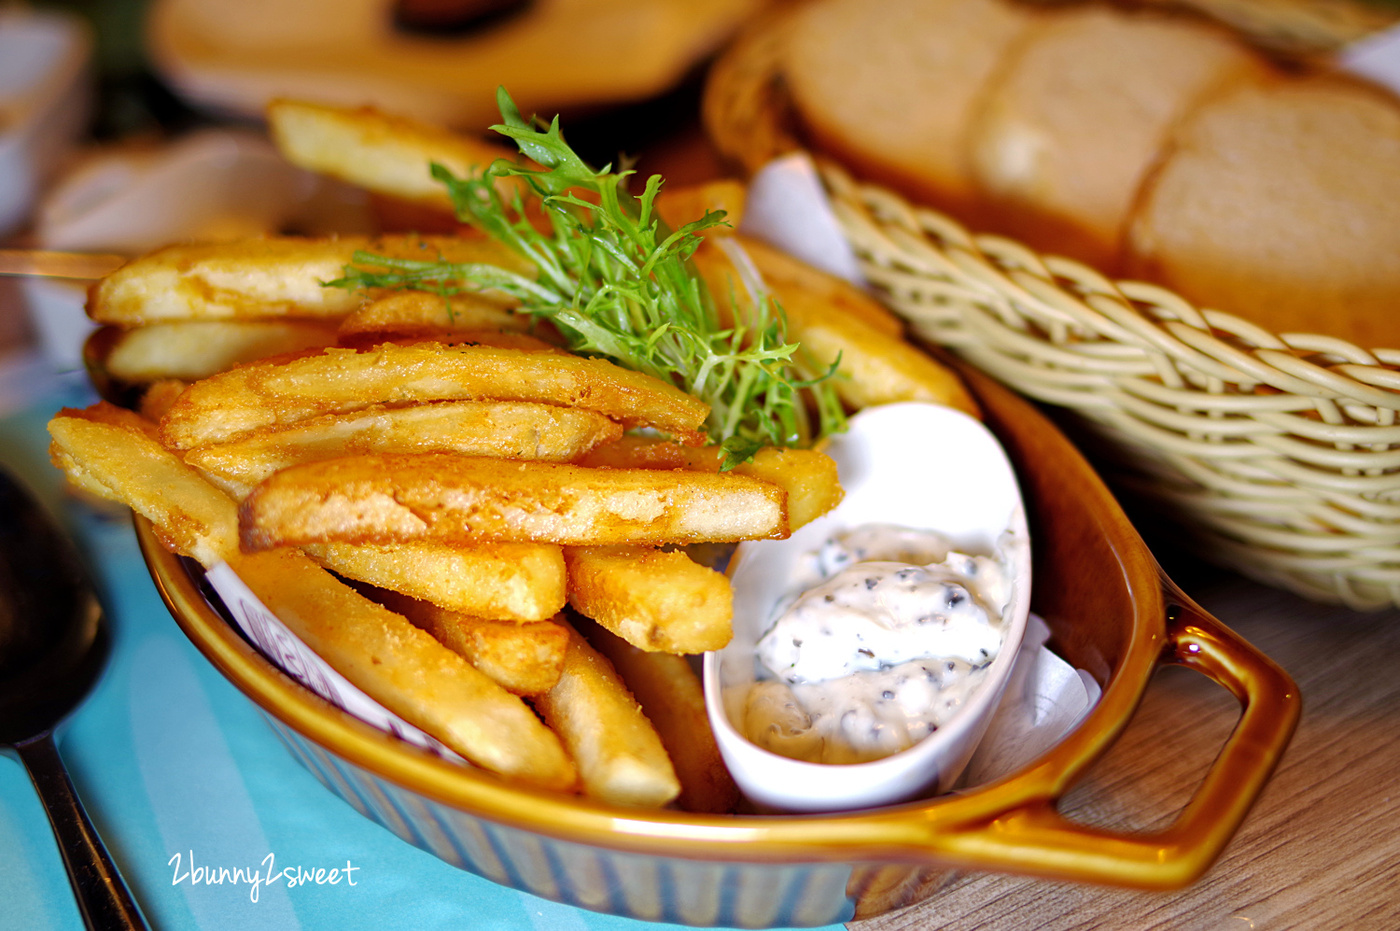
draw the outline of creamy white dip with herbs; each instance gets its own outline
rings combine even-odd
[[[791,595],[776,607],[774,623],[757,644],[758,679],[747,695],[744,730],[751,741],[783,756],[825,763],[853,763],[882,758],[912,746],[948,720],[977,688],[1003,643],[1002,615],[1011,591],[1004,565],[995,558],[954,552],[948,540],[935,533],[873,523],[837,534],[809,556]]]

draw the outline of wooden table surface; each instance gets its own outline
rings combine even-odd
[[[1173,893],[1150,893],[986,874],[960,876],[933,898],[902,911],[848,925],[852,931],[1089,931],[1093,929],[1167,929],[1263,931],[1393,931],[1400,928],[1400,681],[1400,610],[1363,614],[1319,604],[1196,564],[1158,547],[1158,556],[1178,583],[1202,605],[1284,667],[1299,683],[1304,708],[1299,728],[1278,770],[1222,857],[1197,885]],[[1238,705],[1225,691],[1194,672],[1173,667],[1159,672],[1125,735],[1065,799],[1060,810],[1079,821],[1119,829],[1161,829],[1184,806],[1236,720]]]

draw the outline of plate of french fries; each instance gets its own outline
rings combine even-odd
[[[898,320],[861,290],[739,235],[720,221],[743,211],[743,189],[729,182],[664,194],[657,178],[630,194],[623,173],[586,169],[551,127],[521,118],[502,95],[503,127],[521,154],[379,113],[281,100],[268,113],[274,139],[291,162],[430,209],[455,211],[458,233],[310,239],[274,236],[215,245],[174,245],[135,259],[93,286],[87,311],[101,327],[87,345],[88,368],[106,401],[52,419],[52,458],[78,489],[131,506],[156,583],[195,644],[268,713],[273,726],[326,784],[409,841],[487,877],[582,907],[691,924],[812,925],[890,909],[928,892],[922,881],[950,864],[995,869],[1027,864],[1065,878],[1142,882],[1127,864],[1064,855],[1089,830],[1066,826],[973,849],[971,824],[1059,794],[1120,729],[1161,655],[1166,598],[1149,556],[1090,470],[1039,415],[983,382],[975,398],[955,372],[904,340]],[[737,541],[784,538],[841,501],[840,477],[819,443],[851,410],[898,401],[931,401],[978,415],[986,398],[1018,468],[1029,453],[1050,459],[1054,482],[1022,473],[1033,508],[1055,507],[1037,577],[1060,579],[1038,606],[1068,655],[1104,677],[1105,701],[1044,765],[1008,786],[836,818],[764,816],[745,807],[717,752],[692,658],[728,643],[733,603],[723,558]],[[1213,649],[1242,665],[1256,698],[1217,764],[1232,773],[1210,791],[1252,801],[1288,736],[1262,714],[1278,702],[1279,673],[1247,646],[1225,636]],[[347,713],[332,678],[361,693],[393,723],[375,728]],[[1126,554],[1133,573],[1105,583],[1083,561]],[[240,633],[233,622],[256,613],[282,625],[273,639]],[[1206,864],[1233,832],[1237,817],[1203,832]],[[1275,756],[1240,758],[1239,744],[1273,746]],[[1114,608],[1085,622],[1076,598]]]

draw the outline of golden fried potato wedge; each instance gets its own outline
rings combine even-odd
[[[389,343],[363,350],[336,348],[294,359],[265,360],[238,367],[195,383],[173,404],[162,421],[162,438],[169,444],[182,449],[229,440],[259,428],[303,420],[317,415],[362,410],[376,404],[475,399],[530,401],[576,407],[604,414],[628,426],[645,425],[698,441],[698,430],[710,411],[707,404],[658,379],[599,360],[560,353],[488,346],[469,342],[420,341],[405,344]]]
[[[644,651],[590,622],[580,621],[576,626],[596,650],[609,660],[656,730],[671,760],[681,786],[676,802],[681,809],[694,812],[727,813],[734,811],[739,801],[740,793],[721,757],[707,714],[701,682],[687,659],[680,655]]]
[[[638,546],[565,547],[564,556],[568,574],[568,601],[574,609],[641,650],[683,654],[722,649],[732,637],[732,590],[728,579],[721,573],[692,561],[685,553]]]
[[[567,587],[564,561],[560,547],[549,544],[527,543],[485,543],[468,546],[452,546],[430,543],[408,543],[379,546],[336,543],[307,544],[303,550],[322,565],[344,577],[399,592],[446,609],[484,617],[518,622],[543,620],[553,616],[565,605]]]
[[[789,338],[799,342],[821,371],[840,358],[840,372],[833,383],[837,393],[844,403],[855,409],[903,401],[923,401],[949,406],[974,416],[980,416],[979,408],[956,375],[931,357],[900,337],[888,335],[865,325],[863,321],[818,303],[797,299],[784,299]]]
[[[370,596],[427,632],[511,693],[529,696],[546,692],[557,684],[564,668],[570,633],[566,626],[550,620],[519,622],[484,618],[443,608],[393,591],[374,591]]]
[[[158,431],[158,422],[174,401],[188,386],[188,382],[178,379],[161,379],[152,383],[142,391],[137,408],[140,415],[151,422],[152,429]]]
[[[656,200],[656,209],[660,216],[673,230],[700,219],[708,212],[725,211],[725,223],[706,230],[704,235],[732,235],[742,220],[747,198],[747,187],[739,180],[723,178],[680,187],[664,186]]]
[[[83,411],[63,410],[49,424],[56,462],[76,476],[85,489],[100,491],[150,519],[168,546],[209,566],[225,560],[262,602],[315,652],[368,695],[482,767],[544,788],[571,789],[577,774],[554,734],[542,726],[530,709],[457,655],[398,615],[360,595],[299,552],[291,549],[247,555],[238,551],[235,502],[156,442],[139,417],[103,403]]]
[[[250,320],[286,317],[340,319],[358,308],[368,297],[364,291],[324,286],[324,282],[340,278],[357,249],[399,258],[487,263],[533,277],[533,267],[510,249],[484,237],[421,237],[412,234],[373,238],[355,237],[328,239],[265,237],[221,243],[171,245],[135,259],[98,282],[90,292],[87,310],[94,322],[125,327],[184,320]]]
[[[750,239],[735,236],[786,314],[788,339],[801,343],[800,357],[811,374],[819,374],[840,358],[840,372],[833,384],[843,402],[853,408],[903,401],[925,401],[954,407],[974,416],[980,415],[974,400],[953,372],[903,339],[900,321],[867,294],[839,279],[809,268],[779,251]],[[743,294],[744,288],[723,250],[707,244],[696,253],[695,260],[722,308],[733,290]]]
[[[903,337],[904,324],[901,318],[859,287],[841,278],[815,268],[779,249],[753,237],[738,235],[735,240],[753,263],[763,281],[774,293],[785,308],[794,301],[802,305],[816,304],[864,322],[868,327],[893,337]],[[700,260],[708,273],[719,272],[718,279],[725,280],[725,292],[729,285],[722,272],[729,258],[721,258],[717,250],[705,249],[706,256]],[[712,263],[718,263],[712,270]]]
[[[821,451],[769,447],[759,450],[750,461],[739,464],[731,471],[777,484],[786,490],[790,528],[795,530],[835,507],[844,497],[835,462]],[[578,460],[578,464],[593,467],[620,468],[677,469],[718,472],[725,456],[718,446],[688,447],[674,442],[646,436],[626,435],[613,443],[600,445]]]
[[[438,338],[465,331],[489,330],[524,331],[530,327],[531,315],[515,313],[515,302],[497,297],[494,292],[476,292],[445,296],[423,291],[406,290],[391,293],[365,304],[340,321],[339,332],[342,341],[361,343],[376,339],[380,341],[406,338]]]
[[[153,425],[136,414],[102,401],[84,410],[62,409],[49,423],[52,459],[80,488],[122,502],[150,520],[169,549],[192,557],[208,567],[238,549],[237,513],[233,501],[159,443],[154,434]]]
[[[681,790],[676,774],[659,736],[611,665],[576,632],[572,632],[561,678],[553,688],[532,700],[550,728],[559,735],[577,766],[584,794],[618,805],[659,807],[668,804]]]
[[[276,471],[299,463],[362,453],[455,452],[465,455],[507,459],[567,462],[578,458],[598,446],[616,441],[622,434],[622,426],[603,415],[589,411],[528,402],[498,401],[447,401],[388,408],[380,406],[345,414],[323,415],[283,426],[266,427],[227,442],[195,448],[185,454],[186,461],[200,469],[212,480],[241,500],[256,484]]]
[[[452,206],[444,185],[431,177],[428,166],[435,161],[461,177],[478,174],[498,158],[519,158],[513,150],[407,118],[386,114],[370,107],[346,108],[285,99],[273,101],[266,110],[270,136],[286,160],[300,167],[341,180],[374,193],[387,195],[452,212]]]
[[[386,708],[432,735],[477,765],[526,784],[567,791],[576,785],[576,770],[557,738],[521,700],[424,631],[336,579],[297,550],[281,550],[255,554],[230,553],[227,562],[270,611],[331,666]]]
[[[197,380],[246,362],[291,352],[334,345],[337,340],[337,326],[320,321],[288,320],[212,320],[162,323],[128,329],[105,327],[94,332],[90,339],[94,345],[93,354],[108,376],[122,382],[143,384],[163,379]]]
[[[492,541],[548,542],[573,545],[620,543],[662,544],[780,538],[788,534],[784,491],[777,486],[749,476],[680,471],[590,469],[566,464],[509,461],[435,453],[355,456],[297,465],[268,477],[244,500],[241,511],[243,545],[249,552],[282,545],[326,542],[385,543],[423,541],[461,544]]]

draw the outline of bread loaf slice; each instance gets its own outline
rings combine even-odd
[[[965,219],[974,216],[977,198],[964,158],[964,136],[984,87],[1009,52],[1041,18],[1033,11],[1005,0],[821,0],[796,9],[791,17],[782,68],[800,121],[815,147],[842,161],[866,179],[885,183]]]
[[[1400,101],[1382,90],[1334,75],[1243,81],[1202,104],[1174,133],[1167,156],[1148,178],[1129,228],[1130,273],[1163,283],[1199,305],[1237,314],[1277,333],[1299,332],[1335,335],[1369,348],[1400,348]]]
[[[1224,31],[1194,20],[1128,12],[1105,6],[1089,6],[1059,13],[1034,33],[993,80],[969,133],[968,152],[974,180],[996,211],[988,219],[993,229],[1013,236],[1042,251],[1074,257],[1111,274],[1117,268],[1124,225],[1141,181],[1176,123],[1206,92],[1239,73],[1265,70],[1263,60]]]

